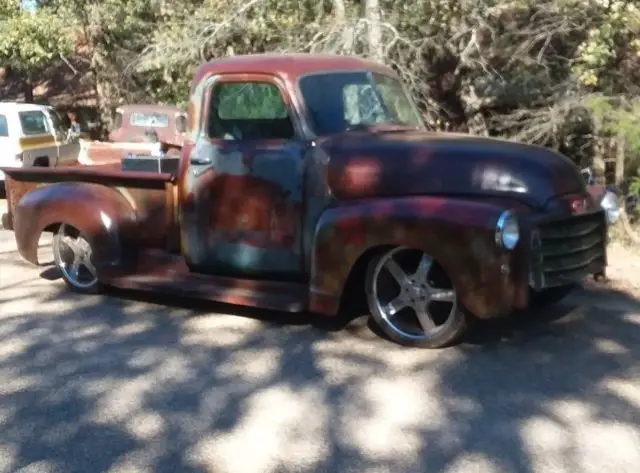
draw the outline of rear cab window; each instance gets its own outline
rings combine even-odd
[[[19,119],[21,126],[23,135],[28,136],[51,134],[51,132],[46,115],[42,111],[36,110],[32,110],[28,111],[22,111],[18,112]]]
[[[141,127],[164,128],[168,127],[169,123],[169,116],[165,114],[157,113],[131,112],[129,120],[130,125]]]
[[[7,119],[5,115],[0,114],[0,138],[9,136],[8,123]]]

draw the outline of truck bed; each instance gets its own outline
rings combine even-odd
[[[177,223],[177,197],[176,176],[172,173],[147,171],[122,171],[118,163],[104,165],[70,167],[66,168],[40,168],[36,167],[5,169],[8,213],[2,216],[3,227],[13,230],[13,219],[16,207],[25,194],[39,187],[67,183],[86,184],[90,186],[104,186],[112,189],[123,196],[135,212],[139,238],[139,244],[151,248],[162,248],[174,252],[179,246],[178,241],[179,233]]]

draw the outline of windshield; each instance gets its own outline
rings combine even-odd
[[[371,72],[348,72],[313,74],[300,78],[299,87],[312,123],[313,131],[318,135],[324,135],[343,132],[355,127],[387,124],[423,128],[417,108],[400,81],[391,77]]]

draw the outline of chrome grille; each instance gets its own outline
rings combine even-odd
[[[602,270],[606,265],[606,226],[604,212],[598,212],[590,215],[576,216],[565,219],[542,223],[533,231],[531,244],[532,252],[531,284],[536,290],[578,282],[582,280],[589,275]]]

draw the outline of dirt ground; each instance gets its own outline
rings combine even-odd
[[[294,316],[134,293],[111,291],[96,297],[73,295],[47,268],[28,266],[17,254],[12,232],[0,230],[0,473],[610,473],[639,473],[640,453],[640,255],[614,244],[610,252],[609,284],[594,284],[552,309],[479,325],[460,345],[442,350],[409,350],[375,336],[361,318],[344,325],[331,325],[306,313]]]
[[[608,251],[608,261],[607,276],[609,280],[608,284],[612,287],[628,293],[640,299],[640,248],[635,249],[631,246],[618,243],[614,241],[610,245]]]

